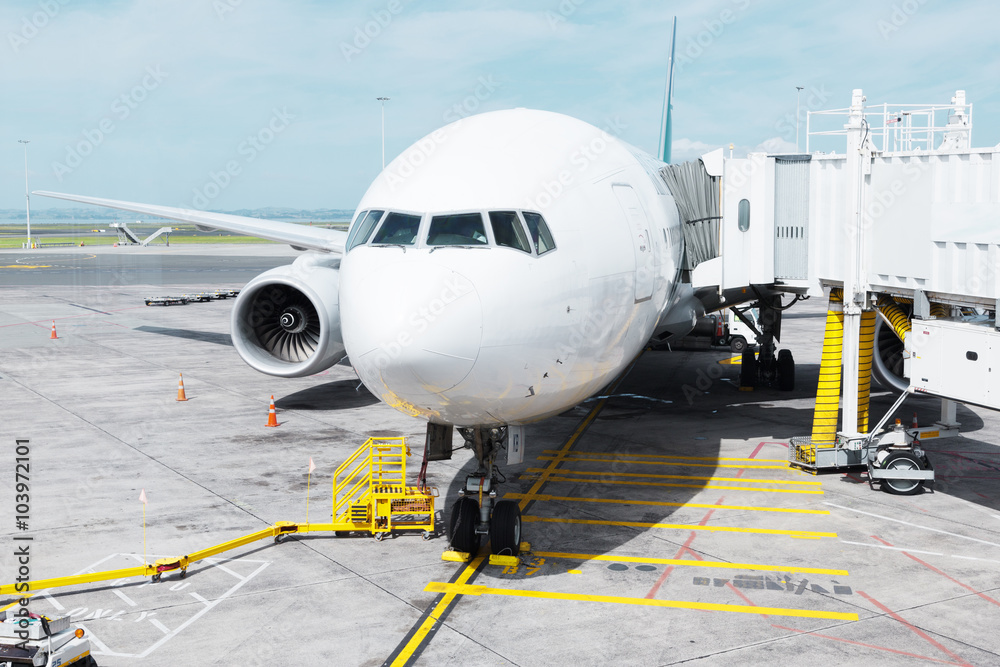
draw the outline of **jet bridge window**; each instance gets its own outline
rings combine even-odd
[[[514,248],[530,254],[531,249],[523,227],[515,211],[490,211],[489,216],[495,240],[498,246]]]
[[[372,245],[414,245],[422,216],[392,212],[388,214],[372,241]]]
[[[477,213],[469,213],[467,214],[458,214],[434,216],[431,221],[427,242],[428,246],[441,246],[454,245],[463,246],[486,245],[488,242],[481,214]]]
[[[523,215],[536,250],[537,254],[541,255],[551,250],[555,249],[555,244],[548,227],[541,215],[537,213],[524,211]]]
[[[360,214],[356,223],[347,240],[345,252],[349,251],[355,246],[365,244],[370,236],[372,231],[384,212],[380,210],[373,210],[371,211],[365,211]]]

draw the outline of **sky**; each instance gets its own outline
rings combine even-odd
[[[5,0],[0,7],[0,208],[24,207],[24,146],[17,141],[27,138],[29,187],[164,205],[226,210],[265,207],[353,209],[381,168],[381,97],[385,97],[385,161],[440,126],[474,113],[516,107],[545,109],[581,118],[655,155],[657,149],[672,18],[678,19],[673,122],[674,162],[732,143],[737,157],[753,150],[795,150],[796,86],[801,86],[800,111],[848,107],[852,89],[862,88],[870,102],[947,104],[960,88],[973,104],[973,144],[986,147],[1000,144],[1000,50],[995,37],[1000,4],[967,1],[899,0],[788,2],[753,0],[654,1],[534,0],[520,2],[392,0],[335,1],[211,0],[166,3],[153,0]],[[32,209],[74,205],[32,196]]]

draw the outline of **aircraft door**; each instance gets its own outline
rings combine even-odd
[[[635,301],[639,302],[651,298],[653,287],[655,271],[655,263],[649,224],[646,214],[634,190],[630,185],[622,184],[613,184],[612,188],[623,210],[629,229],[632,240],[635,257]]]

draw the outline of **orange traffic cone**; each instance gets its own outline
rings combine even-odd
[[[177,397],[176,401],[185,401],[189,400],[186,397],[182,374],[179,374],[179,380]]]
[[[273,394],[270,398],[270,403],[268,421],[266,425],[268,427],[277,427],[279,424],[276,417],[276,412]]]
[[[58,337],[56,332],[56,328],[54,320],[52,322],[52,327],[50,337],[51,340],[58,339]]]

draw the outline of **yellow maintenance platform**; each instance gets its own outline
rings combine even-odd
[[[334,472],[331,523],[300,523],[281,521],[259,531],[179,557],[159,559],[154,563],[135,567],[40,580],[29,582],[28,592],[137,576],[150,576],[154,582],[159,581],[163,573],[177,570],[182,578],[191,564],[227,551],[267,538],[280,542],[286,535],[311,532],[370,532],[377,541],[396,530],[421,530],[425,539],[431,539],[435,529],[435,498],[438,494],[436,487],[406,486],[406,461],[409,451],[404,437],[370,438]],[[0,584],[0,595],[22,594],[27,591],[15,591],[16,584]]]

